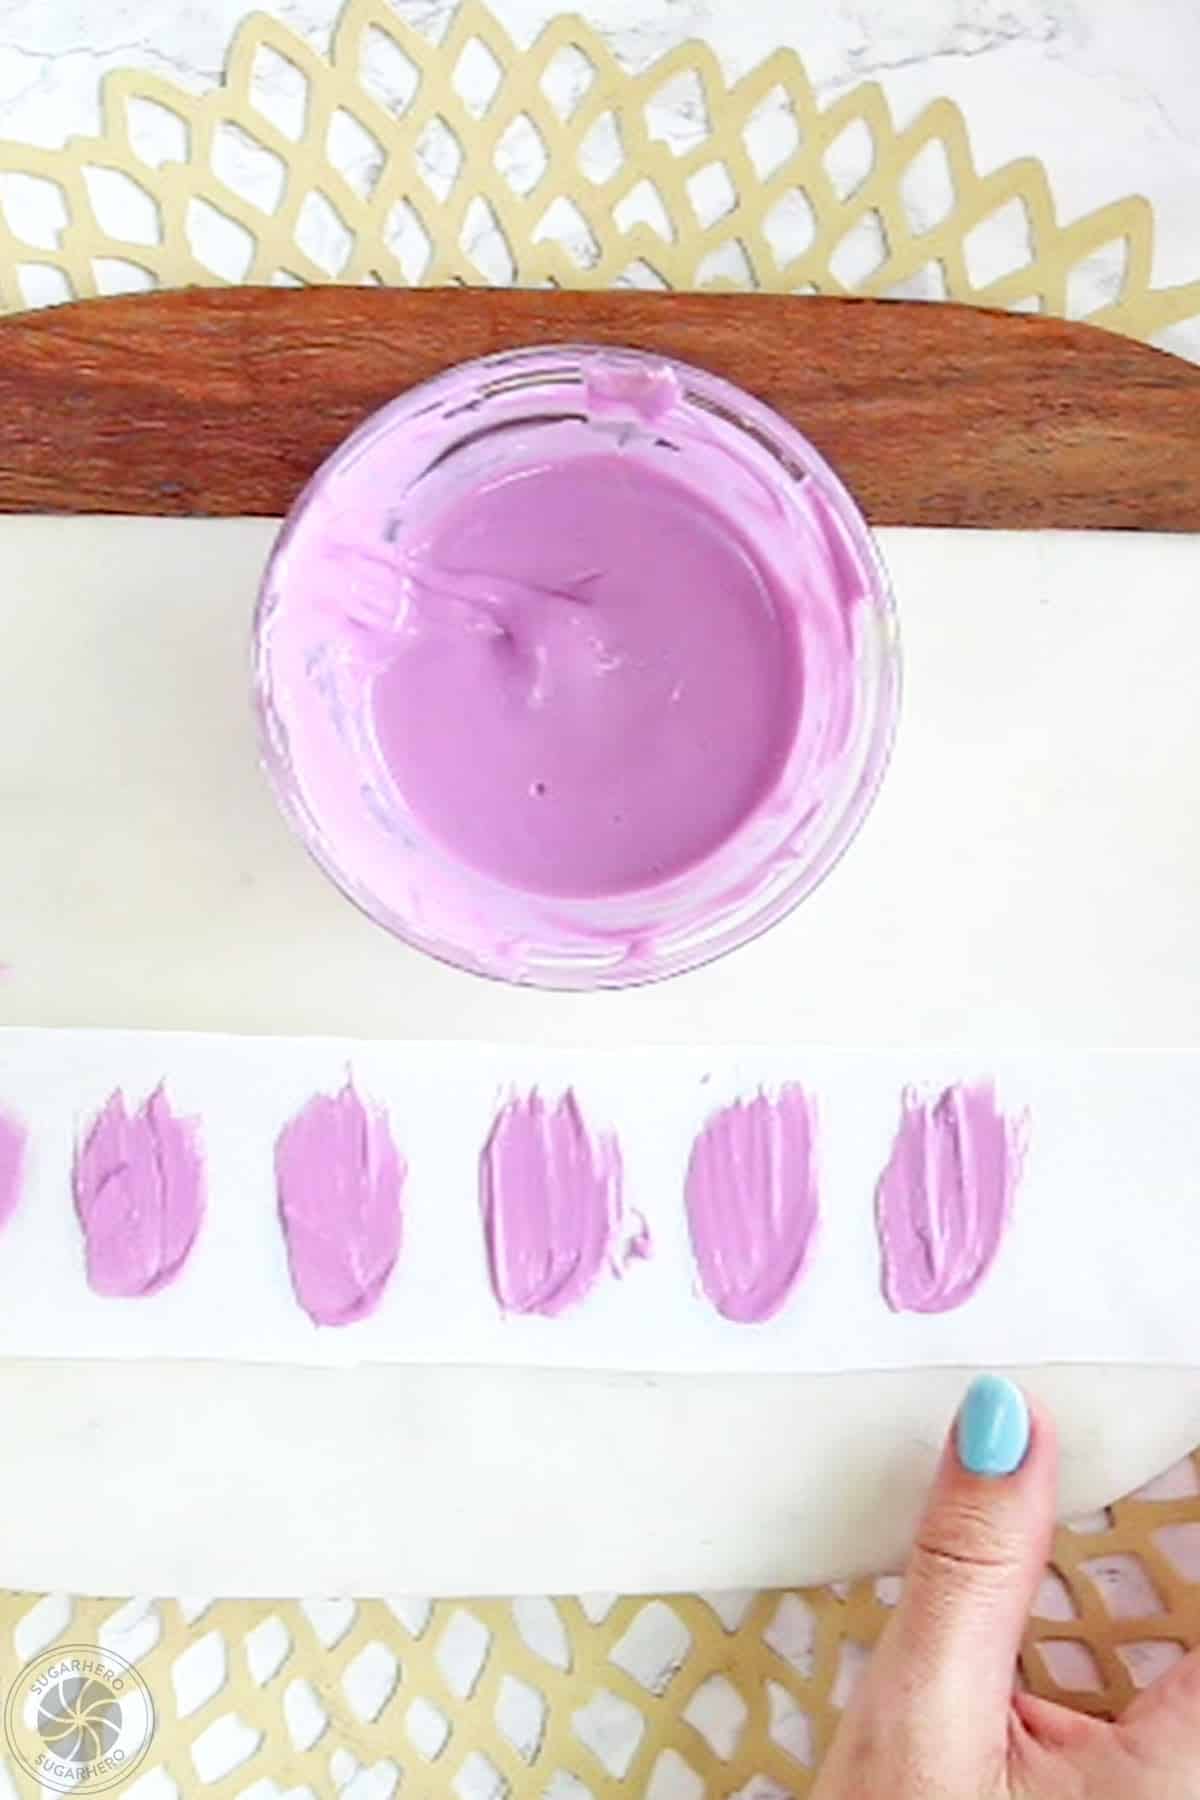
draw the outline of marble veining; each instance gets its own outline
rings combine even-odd
[[[1043,160],[1064,221],[1130,192],[1143,192],[1154,206],[1158,227],[1155,278],[1159,284],[1194,279],[1200,267],[1200,113],[1194,104],[1194,71],[1200,64],[1200,12],[1186,0],[1147,0],[1135,10],[1117,0],[850,0],[826,8],[782,10],[770,0],[585,0],[580,9],[626,67],[641,68],[691,37],[709,42],[729,75],[738,75],[784,44],[800,52],[822,101],[867,78],[879,80],[900,126],[943,93],[963,106],[981,170],[1030,154]],[[252,7],[236,0],[179,9],[163,0],[77,0],[48,7],[40,0],[0,4],[0,137],[49,147],[99,129],[99,82],[107,70],[139,66],[200,92],[219,81],[229,38]],[[974,250],[979,270],[1017,266],[1028,254],[1027,224],[1018,208],[990,223]],[[1110,297],[1120,279],[1122,250],[1116,246],[1072,272],[1069,311],[1084,314]],[[682,86],[656,100],[650,129],[679,151],[695,139],[703,100]],[[328,50],[339,0],[279,0],[265,9],[321,52]],[[519,44],[527,44],[560,9],[544,0],[492,0],[492,10]],[[434,40],[445,33],[457,0],[392,0],[397,19]],[[488,279],[506,279],[505,248],[485,219],[467,222],[481,267]],[[937,207],[937,171],[913,173],[906,198],[915,218]],[[1163,334],[1167,345],[1200,360],[1200,323],[1192,319]],[[844,251],[848,279],[877,252],[867,227]],[[516,183],[536,172],[537,145],[507,147]],[[431,186],[445,179],[453,150],[423,145]],[[921,271],[905,288],[918,297],[939,298],[936,271]],[[339,253],[313,221],[313,242],[332,271]],[[557,224],[567,242],[574,224],[564,217]],[[739,276],[732,266],[711,273]]]

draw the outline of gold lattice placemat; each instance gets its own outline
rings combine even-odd
[[[1061,225],[1044,167],[1031,157],[980,175],[960,108],[943,98],[897,130],[881,86],[863,82],[822,108],[796,54],[781,50],[731,86],[707,46],[689,42],[636,75],[619,65],[598,33],[573,14],[559,17],[522,53],[487,9],[467,0],[438,44],[402,24],[383,0],[349,0],[326,60],[280,22],[252,14],[233,41],[224,82],[200,97],[144,72],[112,72],[103,84],[103,134],[53,151],[0,143],[0,305],[9,308],[146,286],[222,282],[364,282],[759,287],[777,291],[914,295],[1064,313],[1145,338],[1200,313],[1200,280],[1164,289],[1150,285],[1155,223],[1147,201],[1130,196]]]
[[[781,51],[732,86],[707,48],[689,43],[645,71],[629,73],[582,20],[560,17],[523,53],[484,8],[466,3],[439,44],[404,26],[381,0],[350,0],[327,60],[279,23],[256,14],[238,31],[223,84],[198,97],[141,71],[111,74],[104,83],[102,135],[52,151],[0,143],[0,309],[141,287],[231,281],[703,286],[943,297],[1065,313],[1146,339],[1200,314],[1200,283],[1152,287],[1153,214],[1133,196],[1062,226],[1042,166],[1030,158],[981,176],[960,109],[943,99],[897,130],[879,86],[866,82],[822,108],[796,55]],[[655,1800],[802,1795],[897,1590],[893,1578],[822,1592],[548,1602],[129,1602],[0,1595],[0,1671],[6,1685],[25,1662],[56,1642],[100,1645],[137,1664],[153,1692],[159,1726],[138,1776],[140,1798],[333,1795],[380,1800],[397,1790],[478,1800],[537,1793],[561,1800],[639,1793]],[[1040,1691],[1095,1710],[1113,1710],[1200,1637],[1200,1453],[1136,1497],[1060,1536],[1026,1645],[1025,1678]],[[0,1763],[0,1793],[36,1794],[35,1783]]]
[[[0,1595],[0,1644],[11,1671],[56,1641],[99,1645],[137,1664],[155,1699],[158,1727],[139,1774],[144,1800],[203,1792],[219,1799],[341,1794],[355,1800],[384,1800],[393,1793],[498,1800],[506,1793],[574,1800],[632,1795],[671,1800],[736,1794],[752,1800],[802,1796],[899,1587],[887,1578],[824,1591],[647,1598],[445,1602],[129,1602]],[[1023,1676],[1038,1691],[1096,1711],[1113,1711],[1200,1638],[1200,1454],[1130,1499],[1060,1535],[1026,1641]]]

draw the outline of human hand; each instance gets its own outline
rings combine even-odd
[[[1151,1687],[1112,1725],[1013,1690],[1020,1641],[1051,1543],[1056,1491],[1056,1447],[1052,1421],[1007,1380],[986,1376],[970,1388],[942,1460],[906,1574],[903,1594],[838,1732],[810,1800],[1200,1800],[1200,1651],[1186,1658]]]

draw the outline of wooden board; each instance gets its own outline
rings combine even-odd
[[[0,511],[196,515],[282,515],[312,471],[348,431],[386,399],[460,359],[531,343],[573,340],[632,345],[698,362],[748,388],[795,422],[834,463],[877,525],[1200,530],[1200,367],[1085,325],[943,304],[766,296],[322,287],[305,290],[200,289],[89,301],[0,320]]]

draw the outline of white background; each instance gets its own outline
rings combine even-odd
[[[1200,810],[1188,798],[1200,754],[1200,537],[893,531],[880,534],[898,598],[905,681],[895,754],[874,809],[845,859],[799,909],[756,942],[686,978],[610,994],[545,994],[466,976],[404,947],[349,907],[285,829],[259,770],[249,695],[248,620],[273,526],[269,521],[57,520],[0,520],[0,804],[6,862],[0,888],[0,1024],[86,1025],[620,1046],[662,1042],[962,1046],[990,1055],[1002,1047],[1192,1047],[1200,1014],[1195,902],[1200,891]]]
[[[402,957],[344,909],[289,843],[247,766],[241,642],[209,633],[216,618],[241,621],[269,528],[235,525],[166,546],[154,526],[0,521],[4,638],[0,815],[15,826],[23,858],[0,872],[0,959],[17,965],[0,992],[0,1020],[83,1022],[149,1023],[577,1040],[819,1038],[844,1043],[1192,1044],[1196,1035],[1194,808],[1179,802],[1198,763],[1185,709],[1196,689],[1196,547],[1052,540],[887,543],[909,639],[906,720],[885,798],[848,863],[781,933],[687,984],[609,999],[581,1025],[570,1001],[549,1007]],[[97,1591],[499,1591],[807,1580],[891,1562],[900,1553],[935,1447],[962,1385],[960,1375],[715,1379],[405,1369],[340,1371],[3,1361],[0,1373],[6,1451],[0,1579]],[[981,170],[1030,153],[1044,160],[1063,220],[1137,190],[1156,208],[1158,282],[1183,282],[1200,271],[1200,11],[1180,0],[847,0],[796,8],[769,0],[583,0],[621,59],[639,66],[686,37],[707,35],[732,73],[786,42],[799,49],[823,99],[867,76],[881,81],[899,125],[943,93],[962,104]],[[0,136],[50,144],[99,127],[98,76],[136,64],[200,89],[216,82],[243,0],[6,0],[0,7]],[[1066,1434],[1065,1507],[1093,1506],[1195,1442],[1200,1403],[1195,1376],[1113,1369],[1037,1372]],[[1042,703],[1068,693],[1093,710],[1078,756],[1057,761],[1058,782],[1122,800],[1046,866],[1047,719]],[[925,781],[954,779],[965,754],[994,802],[989,823],[943,803],[941,839],[905,840],[896,806]],[[161,874],[140,840],[155,779],[143,682],[167,652],[178,736],[153,743],[158,769],[188,801],[186,832],[169,797],[150,810]],[[969,621],[972,675],[952,720],[927,713],[941,665]],[[79,701],[120,602],[134,628],[128,662],[107,661],[112,686]],[[112,1517],[136,1513],[138,1533],[79,1534],[76,1468]],[[336,0],[281,0],[267,9],[323,43]],[[522,43],[554,8],[542,0],[494,0]],[[1011,703],[1014,604],[1040,631]],[[1088,685],[1094,655],[1116,670],[1122,644],[1133,659],[1129,693]],[[397,15],[436,31],[451,0],[400,0]],[[1102,297],[1112,269],[1103,261],[1072,288],[1081,309]],[[56,705],[78,734],[25,737]],[[109,700],[127,725],[119,756],[101,727]],[[223,933],[212,907],[234,873],[236,900]],[[1195,322],[1171,333],[1173,348],[1200,356]],[[1032,831],[1038,855],[1012,855],[1011,825]],[[919,885],[935,907],[927,924],[903,902]],[[801,955],[790,982],[773,979],[775,953]],[[232,834],[231,860],[213,859],[215,827]],[[921,608],[951,628],[918,636]],[[26,635],[40,615],[52,638]]]

